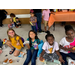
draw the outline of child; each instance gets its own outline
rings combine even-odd
[[[56,42],[54,37],[52,33],[51,35],[49,31],[45,37],[46,41],[43,46],[42,48],[43,50],[41,54],[39,59],[42,61],[45,59],[47,61],[54,62],[54,60],[58,60],[59,58],[59,61],[64,63],[64,59],[63,61],[62,57],[59,52],[59,47],[57,42]]]
[[[23,46],[24,48],[23,43],[21,37],[17,35],[13,29],[8,29],[7,33],[9,40],[7,40],[6,44],[11,48],[11,52],[10,50],[9,54],[13,54],[14,51],[14,56],[18,56],[22,48]]]
[[[36,60],[38,49],[38,44],[40,44],[40,41],[38,37],[37,36],[36,32],[32,30],[30,30],[29,33],[29,38],[26,40],[29,41],[29,42],[30,43],[26,44],[28,48],[27,55],[26,59],[23,65],[28,65],[28,64],[30,61],[31,59],[31,65],[35,65],[36,64]]]
[[[62,38],[62,39],[59,44],[60,44],[60,52],[63,58],[63,60],[66,62],[64,64],[62,63],[64,65],[68,65],[67,58],[67,56],[73,59],[74,61],[75,59],[75,52],[74,54],[75,50],[73,50],[73,46],[75,46],[75,37],[74,39],[75,32],[72,26],[70,25],[66,25],[65,27],[65,31],[66,37]]]
[[[16,18],[14,13],[11,13],[10,16],[11,17],[10,20],[11,24],[8,24],[8,28],[12,28],[16,26]]]
[[[31,17],[30,18],[30,23],[32,23],[31,25],[32,31],[33,29],[36,33],[37,32],[36,25],[37,21],[37,17],[34,16],[34,12],[30,12]]]
[[[16,17],[16,27],[21,27],[21,23],[18,17]]]
[[[45,30],[46,31],[47,31],[46,27],[48,26],[48,23],[50,11],[49,9],[44,9],[42,13],[42,17],[43,15],[42,21],[44,21],[44,22],[45,28],[44,26]],[[49,30],[51,28],[48,28],[48,32]]]

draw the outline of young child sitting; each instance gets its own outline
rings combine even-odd
[[[16,28],[21,27],[21,22],[17,16],[16,19]]]
[[[36,32],[32,30],[30,30],[28,36],[30,37],[27,39],[28,43],[26,44],[28,48],[27,52],[27,56],[25,61],[23,65],[28,65],[31,59],[31,65],[36,65],[36,59],[38,51],[38,46],[40,43],[40,41],[38,37]]]
[[[65,27],[65,31],[66,37],[62,38],[59,44],[60,44],[60,52],[62,56],[64,61],[66,62],[64,63],[61,64],[63,65],[68,65],[67,58],[68,57],[69,57],[74,60],[75,60],[75,36],[74,38],[75,34],[75,31],[71,25],[66,25]]]
[[[11,17],[10,20],[11,24],[8,24],[8,28],[12,28],[16,26],[16,18],[14,13],[11,13],[10,16]]]
[[[10,50],[9,54],[13,54],[14,51],[14,56],[18,56],[22,48],[24,47],[23,42],[21,37],[17,35],[13,29],[8,29],[7,33],[9,40],[7,40],[6,45],[7,45],[11,48],[11,52]]]
[[[56,42],[54,37],[53,34],[50,34],[49,31],[45,37],[46,41],[47,40],[44,44],[42,48],[43,50],[41,54],[39,59],[42,61],[45,59],[47,61],[54,62],[54,60],[58,60],[62,63],[63,62],[64,64],[64,60],[62,58],[61,54],[59,52],[59,47],[57,42]]]

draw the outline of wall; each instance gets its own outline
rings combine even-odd
[[[8,12],[8,16],[10,13],[14,13],[15,15],[20,14],[18,15],[23,14],[25,15],[30,14],[30,9],[4,9]],[[25,18],[20,18],[21,23],[24,24],[29,24],[29,17]],[[9,18],[8,18],[4,20],[3,23],[4,24],[9,24],[10,22]]]

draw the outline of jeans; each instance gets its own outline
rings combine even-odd
[[[37,32],[36,26],[31,26],[32,30],[35,30],[33,31]]]
[[[33,50],[33,53],[32,50],[29,49],[27,52],[27,56],[25,61],[23,65],[28,65],[28,64],[30,61],[31,59],[31,65],[36,65],[36,59],[38,50]]]
[[[67,54],[60,52],[60,55],[61,53],[63,60],[66,62],[61,64],[64,65],[68,65],[67,58],[66,60],[67,56],[74,60],[75,60],[75,54],[73,53],[72,52]]]
[[[41,29],[41,23],[42,17],[42,13],[35,13],[35,14],[37,18],[37,24],[39,31],[43,31]]]

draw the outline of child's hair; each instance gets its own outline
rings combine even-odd
[[[34,14],[35,18],[36,16],[37,15],[33,12],[30,12],[31,15],[31,13]]]
[[[53,37],[53,39],[55,39],[53,34],[49,34],[51,33],[49,31],[45,32],[48,34],[45,36],[46,41],[48,37]]]
[[[19,19],[17,16],[16,19]]]
[[[10,38],[11,36],[8,35],[8,32],[11,30],[15,33],[14,38],[15,36],[15,41],[17,36],[18,36],[12,28],[10,28],[7,30],[7,34],[10,41],[11,41]],[[20,37],[20,36],[19,35],[19,37]]]
[[[12,13],[11,12],[10,17],[15,17],[15,15],[16,14]]]
[[[71,25],[67,25],[63,28],[65,29],[65,33],[67,33],[67,31],[72,30],[74,31],[73,27]]]
[[[30,48],[32,45],[31,41],[32,39],[30,37],[30,32],[33,32],[35,35],[35,39],[39,39],[36,32],[32,30],[30,30],[28,34],[29,40],[30,44],[29,42]],[[38,41],[37,42],[38,44]]]
[[[32,9],[31,8],[30,13],[33,13],[35,11]]]

